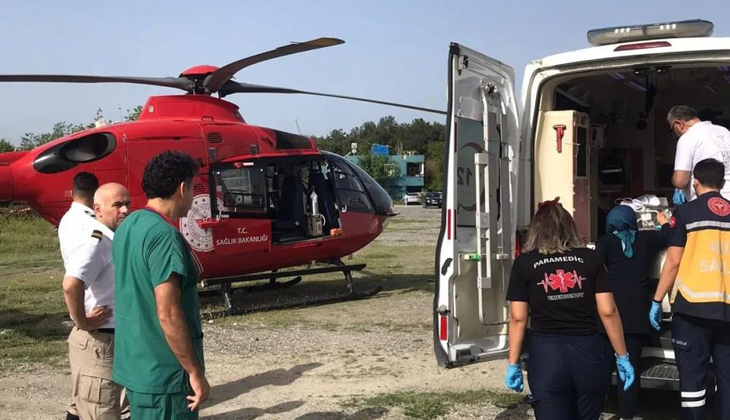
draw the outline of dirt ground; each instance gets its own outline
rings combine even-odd
[[[530,407],[504,392],[503,379],[506,361],[497,361],[451,370],[439,369],[433,355],[431,319],[433,256],[440,218],[440,210],[398,207],[400,214],[388,227],[385,233],[352,261],[367,261],[368,268],[355,279],[359,287],[383,286],[385,290],[371,299],[295,309],[265,312],[208,321],[204,327],[207,375],[212,386],[211,397],[200,413],[203,419],[238,419],[355,420],[416,418],[421,419],[516,419],[533,418]],[[0,374],[0,419],[27,419],[50,420],[61,419],[70,393],[69,375],[64,360],[54,363],[22,365]],[[342,282],[326,276],[319,279],[309,279],[281,293],[236,293],[236,303],[243,306],[255,301],[292,298],[338,292],[344,288]],[[647,418],[674,418],[677,409],[666,401],[666,394],[646,393]],[[220,299],[214,296],[204,299],[206,309],[214,308]],[[473,398],[475,392],[496,391],[482,399]]]

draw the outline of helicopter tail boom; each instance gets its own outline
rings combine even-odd
[[[13,175],[11,169],[9,165],[4,163],[0,163],[0,202],[7,201],[12,201],[14,198],[14,180]]]

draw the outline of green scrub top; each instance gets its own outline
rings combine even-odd
[[[182,392],[188,389],[188,376],[167,343],[157,315],[154,288],[168,280],[172,273],[177,273],[181,280],[181,304],[194,350],[201,365],[204,366],[201,324],[197,288],[198,272],[190,250],[180,232],[171,225],[165,217],[154,211],[145,209],[136,211],[129,215],[116,231],[113,243],[113,260],[115,267],[115,309],[116,329],[113,372],[113,380],[131,390],[139,393],[162,394]]]

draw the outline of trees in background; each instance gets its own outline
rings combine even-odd
[[[103,111],[99,108],[96,113],[94,120],[87,124],[77,124],[64,122],[59,122],[54,125],[50,133],[26,133],[21,137],[20,144],[16,150],[29,150],[64,136],[70,135],[83,130],[94,128],[97,120],[103,119]],[[127,114],[124,118],[124,121],[134,121],[138,119],[143,107],[140,105],[130,110],[127,110]],[[2,146],[0,142],[0,152],[2,152]],[[10,142],[6,142],[11,146]]]
[[[138,120],[142,111],[143,107],[142,105],[138,105],[132,109],[127,109],[127,114],[124,118],[124,121],[129,122]]]
[[[398,123],[392,115],[380,119],[377,123],[370,121],[352,129],[348,133],[341,129],[333,130],[325,137],[315,137],[319,148],[325,150],[344,155],[351,152],[351,143],[357,143],[359,163],[363,168],[363,157],[369,163],[371,145],[376,144],[389,145],[394,154],[401,154],[405,151],[414,151],[419,154],[425,155],[425,186],[427,190],[442,191],[442,181],[445,127],[442,123],[428,122],[422,119],[415,119],[409,123]],[[371,172],[366,169],[374,179],[378,180]]]
[[[33,133],[26,133],[22,136],[18,150],[29,150],[61,137],[94,127],[93,123],[87,125],[75,124],[64,122],[60,122],[53,125],[52,132],[39,134]]]
[[[0,139],[0,153],[11,152],[15,151],[16,150],[15,146],[11,143],[4,139]]]
[[[387,156],[379,155],[373,155],[369,151],[358,156],[358,165],[364,170],[376,181],[382,185],[387,183],[387,182],[401,177],[400,169],[390,161],[390,160]]]

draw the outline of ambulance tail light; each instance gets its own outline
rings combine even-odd
[[[515,259],[520,256],[521,250],[521,240],[519,231],[517,231],[515,235],[515,244],[514,255]]]
[[[698,37],[708,37],[712,35],[714,28],[714,24],[709,20],[692,20],[664,23],[658,23],[642,25],[634,25],[622,27],[615,27],[596,29],[592,30],[587,33],[588,42],[594,46],[600,46],[626,42],[641,41],[657,39]]]
[[[439,315],[440,323],[439,330],[440,340],[445,342],[448,338],[448,316],[446,315]]]

